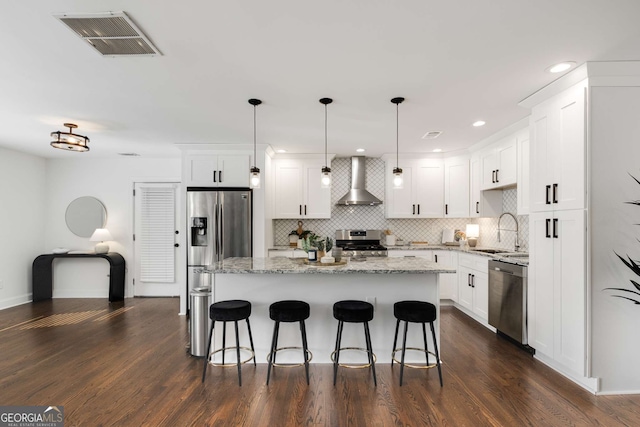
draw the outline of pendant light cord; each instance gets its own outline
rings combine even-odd
[[[325,113],[325,166],[327,166],[327,104],[324,105]]]
[[[398,161],[399,155],[399,105],[397,102],[396,107],[396,149],[397,153],[396,160],[396,169],[398,169],[399,159]]]
[[[254,167],[257,162],[256,151],[256,105],[254,105],[253,119],[254,137]]]

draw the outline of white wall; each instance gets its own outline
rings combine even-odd
[[[640,185],[631,178],[630,173],[640,180],[640,87],[593,87],[591,94],[592,113],[590,164],[591,260],[592,336],[592,376],[601,378],[601,393],[640,393],[640,375],[638,327],[640,323],[640,306],[612,295],[630,296],[640,301],[640,296],[628,292],[606,290],[613,287],[635,290],[630,280],[640,282],[640,278],[624,265],[616,255],[628,256],[637,261],[640,257],[640,211],[640,207],[625,202],[640,200]]]
[[[107,212],[107,227],[115,240],[109,243],[111,251],[118,252],[124,256],[127,264],[126,287],[125,296],[133,296],[132,280],[134,275],[133,264],[133,199],[132,192],[134,182],[180,181],[181,173],[180,158],[170,159],[150,159],[141,157],[106,159],[88,159],[79,154],[74,159],[47,159],[46,190],[47,196],[46,207],[44,250],[49,251],[54,248],[61,247],[78,250],[92,250],[96,244],[88,239],[76,236],[67,228],[65,221],[65,212],[69,203],[78,197],[85,196],[93,196],[105,205]],[[108,263],[100,259],[60,259],[55,261],[54,276],[54,297],[108,297]],[[178,218],[179,227],[184,228],[183,218]],[[185,267],[184,260],[178,260],[177,266]],[[183,200],[178,200],[178,204],[184,204]],[[183,250],[178,252],[184,258]]]
[[[44,219],[46,215],[45,188],[45,160],[31,155],[0,148],[0,309],[24,303],[31,299],[31,266],[35,257],[43,252],[44,244]]]

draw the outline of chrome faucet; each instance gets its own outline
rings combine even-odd
[[[515,223],[515,230],[510,230],[506,229],[503,231],[513,231],[516,233],[515,238],[515,252],[518,252],[520,247],[519,242],[519,227],[518,222],[516,218],[512,213],[506,212],[502,214],[501,214],[498,221],[498,242],[502,241],[501,240],[500,235],[501,228],[500,227],[500,223],[503,216],[508,215],[512,217]]]

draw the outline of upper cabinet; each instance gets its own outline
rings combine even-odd
[[[444,198],[445,204],[444,217],[449,218],[465,218],[469,217],[469,183],[469,159],[466,157],[457,157],[453,158],[447,158],[444,162]]]
[[[528,215],[530,210],[530,136],[529,128],[528,128],[518,133],[517,144],[517,155],[518,157],[517,164],[517,215]]]
[[[585,125],[587,80],[575,85],[532,109],[530,120],[531,141],[530,148],[530,171],[531,199],[530,212],[536,212],[585,208],[585,164],[586,134]]]
[[[186,186],[211,187],[249,187],[250,156],[245,154],[205,155],[200,155],[190,154],[185,156],[186,180]]]
[[[399,166],[403,169],[403,188],[394,188],[391,178],[395,163],[388,161],[386,165],[385,205],[385,212],[386,218],[442,218],[444,211],[444,165],[442,159],[422,159],[418,160],[403,160]]]
[[[487,150],[481,154],[482,168],[482,190],[501,188],[517,184],[517,139],[514,134],[494,144]]]
[[[274,159],[274,176],[275,218],[292,218],[296,219],[305,218],[327,219],[331,217],[331,188],[321,188],[321,170],[324,165],[322,160],[296,159]]]
[[[482,190],[482,160],[479,154],[474,154],[470,160],[470,217],[476,218],[479,217],[497,217],[503,213],[503,197],[502,190]]]

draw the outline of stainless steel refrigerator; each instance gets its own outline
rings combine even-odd
[[[209,266],[228,257],[252,257],[252,190],[217,190],[194,188],[187,188],[187,213],[188,247],[187,262],[188,266],[187,295],[196,287],[211,287],[211,275],[207,274],[196,273],[196,270]]]

